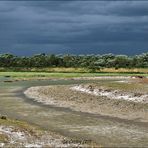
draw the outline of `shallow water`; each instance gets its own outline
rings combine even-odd
[[[36,81],[22,81],[10,83],[4,83],[4,78],[0,78],[0,113],[5,114],[13,118],[19,119],[38,125],[43,128],[52,131],[54,131],[73,138],[75,137],[88,140],[92,140],[103,146],[139,146],[143,147],[144,146],[148,146],[148,127],[146,124],[133,122],[132,121],[122,120],[116,118],[112,118],[104,116],[95,115],[79,112],[73,111],[69,109],[56,107],[48,105],[44,105],[40,103],[36,102],[31,99],[27,98],[23,95],[23,91],[27,88],[31,86],[48,85],[55,85],[59,84],[64,85],[92,82],[88,80],[87,81],[71,80],[62,80],[54,81],[50,80]]]

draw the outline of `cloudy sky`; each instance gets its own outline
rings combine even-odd
[[[148,1],[79,1],[55,1],[57,2],[49,1],[0,1],[0,53],[7,53],[5,52],[13,53],[19,55],[31,55],[37,53],[53,53],[58,54],[62,53],[75,54],[101,54],[106,53],[123,54],[127,54],[132,55],[137,54],[148,51]]]

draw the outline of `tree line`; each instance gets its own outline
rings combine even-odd
[[[0,54],[0,67],[62,67],[87,68],[93,69],[106,68],[148,68],[148,52],[142,54],[133,56],[121,55],[108,54],[100,55],[72,55],[66,54],[68,55],[53,55],[55,54],[48,55],[43,53],[34,55],[30,57],[24,56],[18,56],[11,54]]]

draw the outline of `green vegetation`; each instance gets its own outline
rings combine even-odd
[[[44,78],[71,78],[86,77],[91,77],[106,76],[125,76],[140,75],[138,74],[122,73],[108,73],[110,72],[106,73],[55,73],[39,72],[0,72],[0,76],[7,76],[5,77],[9,76],[10,77],[24,79],[29,78],[33,79]],[[139,74],[143,76],[148,76],[148,74],[144,73],[146,74]]]
[[[105,55],[78,55],[80,56],[72,55],[49,55],[41,54],[35,55],[31,57],[20,57],[10,54],[1,54],[0,57],[0,76],[7,76],[23,78],[39,78],[44,77],[57,78],[61,77],[62,78],[85,77],[100,76],[110,76],[123,75],[128,76],[138,74],[146,76],[148,75],[148,53],[144,53],[144,54],[131,57],[130,56],[120,55],[107,54]]]
[[[102,55],[57,55],[51,54],[53,55],[47,55],[43,53],[44,54],[38,54],[31,57],[20,57],[10,54],[1,54],[0,57],[0,67],[8,68],[16,71],[23,70],[23,67],[25,70],[29,70],[33,68],[51,68],[56,67],[75,68],[81,68],[85,69],[85,71],[91,70],[91,72],[93,72],[101,70],[103,68],[113,68],[117,69],[122,68],[148,68],[148,53],[144,53],[140,55],[133,56],[119,55],[108,54]],[[3,70],[5,69],[1,69],[1,71]]]

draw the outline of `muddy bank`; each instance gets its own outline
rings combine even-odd
[[[91,113],[98,114],[107,115],[109,116],[122,118],[126,119],[139,121],[148,122],[148,103],[146,102],[146,98],[145,93],[144,96],[145,98],[140,100],[140,98],[139,100],[141,94],[135,94],[135,96],[134,101],[125,99],[120,98],[121,99],[114,99],[113,93],[112,96],[113,97],[106,95],[112,93],[112,90],[109,90],[105,91],[102,89],[101,95],[96,93],[97,91],[91,90],[91,88],[88,88],[90,90],[87,90],[87,89],[88,85],[80,85],[62,86],[58,85],[58,86],[31,87],[24,92],[28,97],[32,98],[37,101],[42,103],[47,104],[63,107],[71,108],[73,110]],[[119,92],[114,90],[116,95],[120,95]],[[100,93],[100,91],[97,92]],[[138,97],[138,102],[137,100]],[[124,94],[123,97],[124,98]]]
[[[135,93],[131,92],[124,92],[119,90],[115,90],[102,87],[98,87],[94,85],[76,85],[78,86],[74,86],[70,88],[71,90],[76,91],[77,91],[93,95],[102,97],[106,97],[110,99],[124,100],[133,102],[138,103],[138,102],[140,103],[144,103],[144,104],[148,103],[148,94],[133,92]]]

